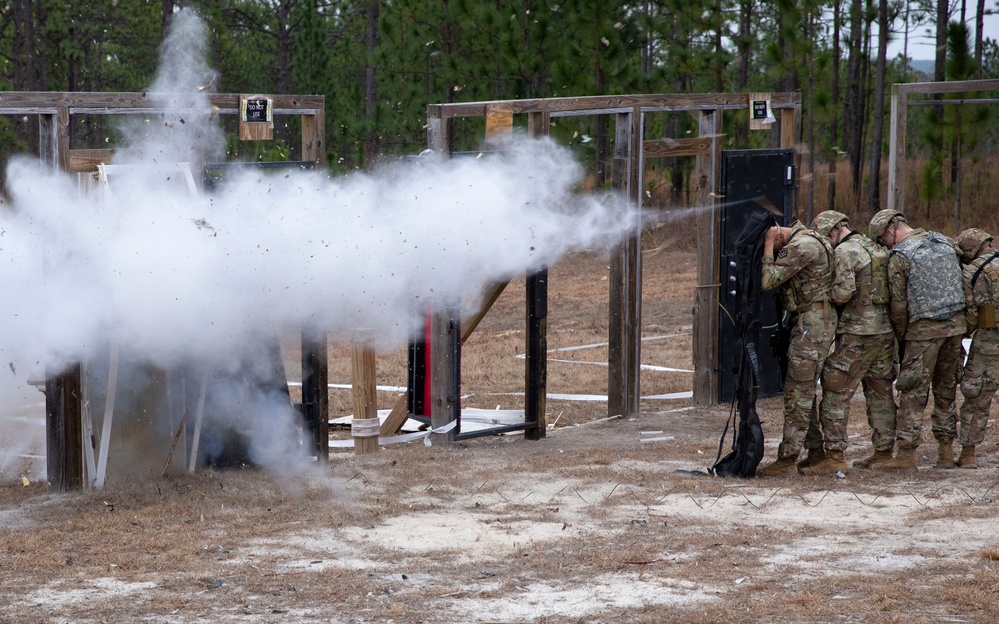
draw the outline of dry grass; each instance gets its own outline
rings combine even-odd
[[[104,491],[48,496],[41,485],[0,484],[0,598],[4,622],[106,621],[237,622],[261,621],[408,622],[849,622],[990,622],[999,620],[999,569],[996,565],[996,443],[991,433],[983,446],[979,471],[935,471],[928,456],[915,476],[852,470],[845,479],[792,477],[747,481],[707,477],[729,407],[686,409],[687,401],[644,401],[641,416],[603,422],[606,404],[549,401],[549,423],[561,412],[560,425],[536,443],[514,436],[468,440],[451,446],[393,445],[374,455],[334,454],[330,463],[299,475],[217,471],[109,485]],[[518,407],[520,399],[499,394],[523,389],[523,288],[511,286],[462,352],[465,405]],[[643,344],[643,363],[689,368],[694,254],[663,251],[646,258],[644,336],[681,335]],[[581,254],[552,269],[549,348],[606,342],[606,260]],[[552,362],[550,392],[605,394],[607,369],[596,365]],[[642,372],[643,395],[690,389],[690,374]],[[759,400],[770,457],[781,434],[780,398]],[[860,399],[854,401],[849,460],[870,452]],[[379,383],[403,385],[405,360],[400,352],[379,358]],[[331,347],[331,382],[350,381],[344,350]],[[606,349],[553,353],[559,360],[606,361]],[[641,433],[652,429],[674,436],[669,442],[640,443]],[[349,393],[336,391],[334,412],[349,409]],[[290,347],[289,371],[298,356]],[[396,398],[386,392],[384,408]]]

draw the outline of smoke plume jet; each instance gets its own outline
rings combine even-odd
[[[569,251],[606,248],[637,227],[636,213],[614,195],[595,197],[575,192],[583,172],[568,150],[546,140],[512,139],[500,152],[449,161],[432,154],[386,166],[377,171],[334,178],[320,171],[250,172],[229,176],[217,193],[192,195],[179,181],[174,163],[221,157],[226,142],[201,88],[219,81],[206,63],[206,28],[192,11],[179,11],[165,42],[160,72],[150,91],[167,110],[164,116],[136,116],[123,126],[127,145],[142,155],[143,166],[115,181],[101,197],[81,194],[76,180],[25,157],[14,159],[7,169],[12,206],[0,216],[0,286],[6,297],[0,312],[0,374],[37,376],[92,357],[104,357],[111,341],[145,363],[166,368],[194,361],[211,367],[245,359],[263,339],[275,336],[279,328],[308,325],[349,337],[364,337],[381,350],[399,346],[422,328],[426,307],[475,306],[483,285],[552,264]]]

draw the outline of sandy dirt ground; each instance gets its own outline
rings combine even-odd
[[[7,463],[0,482],[0,622],[534,622],[538,623],[623,622],[999,622],[999,464],[994,433],[989,432],[978,470],[935,470],[935,446],[926,430],[919,471],[900,475],[853,469],[841,476],[739,480],[707,475],[730,407],[692,408],[689,399],[645,400],[641,415],[609,419],[601,402],[549,401],[549,435],[539,442],[507,435],[427,447],[421,441],[391,445],[364,457],[336,451],[328,464],[288,473],[270,470],[203,471],[110,480],[105,490],[50,495],[29,463]],[[606,319],[584,311],[607,306],[587,284],[600,284],[601,258],[579,258],[553,270],[552,315],[551,349],[606,340]],[[677,253],[650,255],[645,276],[648,313],[643,335],[689,333],[693,256]],[[467,390],[489,407],[524,383],[502,370],[500,354],[470,357]],[[586,377],[596,365],[551,364],[552,392],[606,393],[606,368],[594,380]],[[523,328],[516,298],[498,303],[498,319],[482,326],[516,373],[515,346],[503,342]],[[690,366],[689,336],[680,346],[643,349],[643,362],[679,369]],[[861,397],[853,403],[848,461],[870,453]],[[651,370],[662,378],[643,380],[643,395],[689,390],[690,374]],[[771,458],[780,437],[780,399],[767,397],[759,402]]]

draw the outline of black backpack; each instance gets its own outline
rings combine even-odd
[[[762,258],[766,230],[778,223],[769,212],[757,212],[751,216],[736,242],[736,269],[738,310],[734,318],[736,342],[733,352],[732,370],[735,377],[735,387],[733,407],[719,443],[718,458],[708,472],[718,476],[753,477],[764,455],[764,438],[756,407],[759,373],[760,328],[762,324],[760,318],[762,294]],[[736,406],[739,413],[738,427],[733,431],[732,450],[724,457],[720,457]]]

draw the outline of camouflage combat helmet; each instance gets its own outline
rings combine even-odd
[[[993,240],[993,236],[981,229],[977,228],[972,228],[962,231],[957,238],[957,243],[961,251],[962,260],[966,263],[977,257],[981,249]]]
[[[871,220],[869,227],[869,237],[878,243],[892,223],[897,221],[906,222],[905,216],[901,212],[891,209],[883,209],[874,215]]]
[[[841,225],[849,227],[848,217],[844,214],[840,212],[832,210],[827,210],[817,215],[810,226],[812,230],[824,236],[829,236],[830,232]]]

